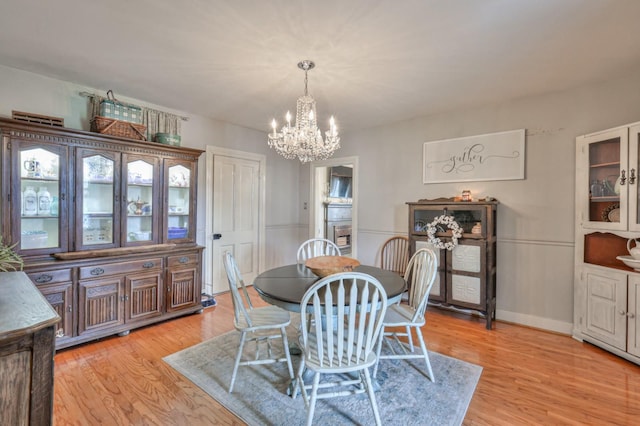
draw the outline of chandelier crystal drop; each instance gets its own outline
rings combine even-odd
[[[293,159],[298,158],[302,163],[318,160],[323,160],[331,157],[336,150],[340,148],[340,140],[334,118],[331,116],[329,130],[325,132],[325,139],[323,139],[321,131],[317,126],[316,102],[312,96],[308,94],[308,71],[315,67],[314,62],[307,60],[298,63],[298,67],[305,72],[305,82],[304,95],[298,98],[297,104],[295,125],[291,126],[291,112],[286,113],[286,124],[282,126],[280,132],[277,131],[277,123],[274,118],[271,124],[272,130],[268,136],[268,145],[275,150],[286,159]]]

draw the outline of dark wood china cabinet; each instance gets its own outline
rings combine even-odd
[[[434,250],[438,258],[438,273],[429,297],[430,305],[480,315],[486,319],[486,329],[491,329],[496,311],[496,257],[497,201],[457,201],[444,199],[422,200],[407,203],[409,207],[408,231],[411,255],[421,248],[429,248]],[[432,242],[436,239],[443,243],[452,242],[452,230],[435,220],[443,215],[450,217],[459,225],[461,234],[452,250],[436,247]],[[435,222],[433,234],[429,233],[429,225]]]
[[[62,319],[56,326],[56,348],[63,348],[113,334],[126,334],[132,329],[170,318],[201,310],[202,272],[202,248],[195,243],[197,177],[197,163],[202,150],[120,138],[82,131],[26,123],[0,117],[0,135],[2,139],[2,205],[2,241],[17,243],[16,250],[26,261],[23,269]]]

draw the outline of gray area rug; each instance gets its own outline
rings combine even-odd
[[[305,424],[307,412],[301,395],[294,399],[287,395],[289,380],[286,365],[282,363],[239,367],[233,393],[229,394],[228,390],[240,333],[233,331],[168,356],[162,359],[202,389],[220,403],[250,425],[283,425],[292,426]],[[430,351],[430,359],[436,380],[434,384],[426,377],[424,362],[420,360],[383,360],[380,364],[377,380],[380,386],[376,394],[382,422],[386,424],[419,425],[461,425],[482,370],[479,366]],[[333,425],[374,424],[374,419],[369,400],[365,394],[344,397],[318,400],[314,417],[314,425]],[[295,327],[290,326],[288,332],[289,342],[297,342]],[[299,356],[292,356],[295,373],[299,364]],[[250,344],[250,353],[256,348]]]

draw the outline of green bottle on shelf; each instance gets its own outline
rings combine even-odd
[[[57,216],[58,214],[58,197],[53,195],[50,207],[50,215],[53,216]]]
[[[611,196],[615,194],[614,192],[614,188],[611,185],[607,179],[603,179],[602,184],[603,192],[603,196]]]

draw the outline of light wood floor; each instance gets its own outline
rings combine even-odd
[[[575,341],[569,337],[499,322],[492,331],[485,330],[483,320],[429,308],[424,333],[429,349],[482,366],[483,371],[465,419],[464,425],[640,425],[640,367],[588,344]],[[55,359],[54,425],[228,425],[243,424],[239,419],[162,361],[163,357],[233,329],[231,301],[228,295],[217,296],[218,306],[205,309],[203,314],[196,314],[133,331],[128,336],[111,338],[57,352]],[[253,300],[259,303],[259,299],[253,292]]]

